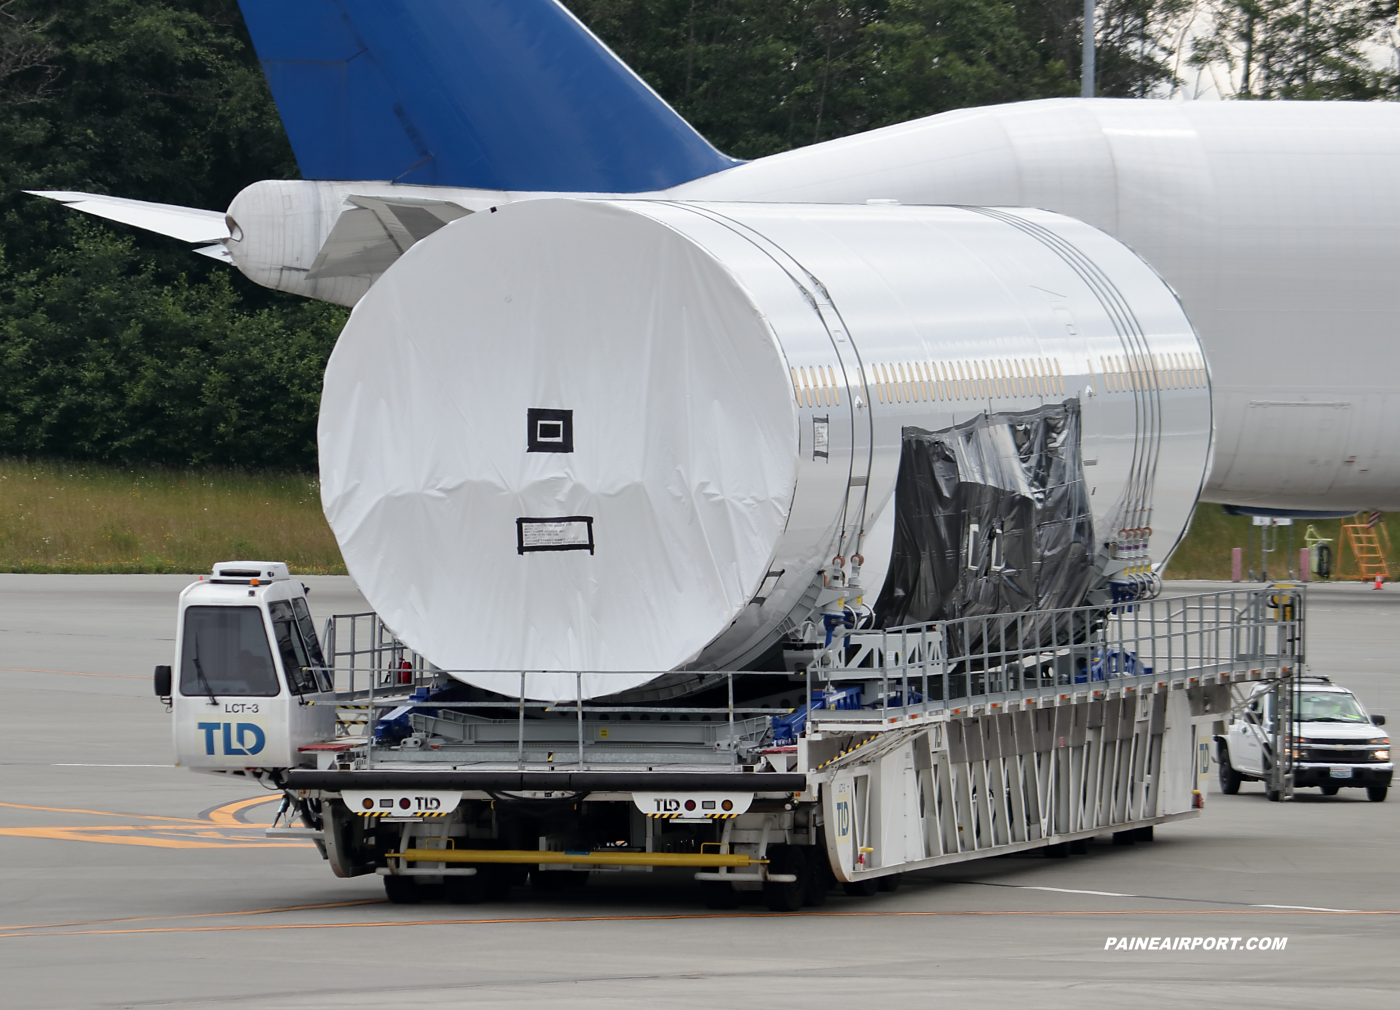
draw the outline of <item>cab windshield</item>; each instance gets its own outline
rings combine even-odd
[[[273,697],[281,692],[273,663],[261,611],[256,607],[193,606],[186,609],[180,672],[180,693],[186,696],[242,696]]]
[[[1369,719],[1361,708],[1355,697],[1350,694],[1341,692],[1313,692],[1303,691],[1297,716],[1300,722],[1333,722],[1369,724]]]

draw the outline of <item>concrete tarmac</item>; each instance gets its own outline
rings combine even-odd
[[[171,767],[168,717],[150,691],[151,667],[171,660],[176,595],[188,576],[0,576],[0,680],[5,698],[0,758],[0,1005],[16,1008],[152,1007],[319,1008],[355,1006],[836,1006],[1089,1007],[1158,1006],[1319,1008],[1400,1005],[1400,974],[1393,965],[1400,926],[1396,847],[1400,794],[1378,805],[1354,789],[1328,799],[1309,789],[1290,803],[1268,803],[1257,783],[1228,798],[1212,789],[1203,817],[1157,828],[1157,841],[1124,848],[1102,842],[1069,859],[1003,858],[908,876],[899,891],[864,900],[834,894],[821,909],[775,917],[756,904],[731,913],[708,912],[685,875],[597,874],[586,889],[542,896],[521,888],[504,905],[385,904],[378,878],[335,879],[310,845],[265,839],[257,827],[274,809],[256,785],[204,777]],[[1308,656],[1312,669],[1354,689],[1371,710],[1400,718],[1400,586],[1324,585],[1312,588]],[[1235,950],[1106,951],[1109,937],[1240,937]],[[366,608],[349,579],[306,578],[317,617]],[[1284,950],[1245,950],[1258,937],[1287,937]]]

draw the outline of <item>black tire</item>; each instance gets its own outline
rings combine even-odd
[[[1388,790],[1388,786],[1371,786],[1367,788],[1368,800],[1372,802],[1384,802],[1387,796]]]
[[[1137,841],[1151,843],[1154,839],[1154,827],[1150,825],[1134,829],[1135,836]]]
[[[386,898],[390,903],[401,904],[416,904],[422,901],[423,895],[414,877],[386,875],[383,879]]]
[[[574,887],[579,887],[585,885],[589,876],[588,872],[568,871],[544,871],[533,868],[530,872],[530,881],[533,888],[538,891],[545,892],[555,892]]]
[[[1219,755],[1219,784],[1222,793],[1228,795],[1236,795],[1239,791],[1242,778],[1232,765],[1229,758],[1228,747],[1222,742],[1218,747]]]
[[[1068,857],[1070,853],[1070,844],[1065,842],[1048,845],[1044,847],[1042,851],[1045,858],[1052,858],[1059,859]]]
[[[819,907],[824,905],[835,882],[834,872],[831,867],[827,851],[824,847],[815,847],[807,850],[808,862],[807,888],[804,903],[807,907]]]
[[[842,886],[845,893],[852,897],[872,897],[879,891],[879,879],[864,879],[853,882],[843,882]]]
[[[1271,802],[1281,802],[1281,791],[1273,789],[1268,789],[1266,786],[1266,798]]]
[[[477,873],[469,876],[459,875],[445,875],[443,879],[443,896],[445,901],[452,904],[479,904],[486,898],[486,882],[483,868],[477,868]]]
[[[741,894],[730,883],[719,881],[702,881],[702,893],[704,902],[707,908],[714,910],[730,910],[738,908],[741,902]]]
[[[879,892],[892,893],[898,890],[902,882],[902,873],[894,873],[878,878],[877,884]]]
[[[1338,794],[1340,787],[1334,786],[1321,786],[1320,790],[1323,796],[1334,796]]]
[[[1116,846],[1131,845],[1135,844],[1137,839],[1133,830],[1122,831],[1114,832],[1112,836],[1112,844]]]
[[[1070,855],[1087,855],[1089,852],[1089,844],[1090,840],[1088,838],[1074,839],[1068,843]]]
[[[490,865],[478,868],[479,874],[483,876],[483,884],[485,899],[492,902],[498,902],[507,900],[513,887],[526,881],[521,867],[506,865]]]
[[[803,906],[808,888],[808,865],[803,849],[797,846],[783,845],[769,848],[767,853],[769,873],[793,875],[797,880],[790,882],[765,882],[762,887],[763,899],[766,906],[773,912],[796,912]]]

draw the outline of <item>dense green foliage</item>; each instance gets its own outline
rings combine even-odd
[[[85,190],[206,208],[224,208],[241,187],[263,178],[296,178],[296,167],[234,0],[0,0],[0,453],[176,464],[207,463],[310,469],[315,463],[315,418],[321,372],[346,313],[342,309],[274,294],[166,239],[99,222],[21,193],[26,189]],[[1082,0],[566,0],[572,9],[721,149],[746,159],[964,106],[1078,93]],[[1199,38],[1201,59],[1217,61],[1236,74],[1243,60],[1253,68],[1256,96],[1375,97],[1396,84],[1369,68],[1362,51],[1384,12],[1380,0],[1216,0],[1219,30]],[[1179,28],[1189,0],[1104,0],[1097,21],[1099,94],[1137,97],[1170,88],[1182,59]]]
[[[1079,93],[1082,0],[669,0],[566,0],[569,7],[719,148],[747,159],[955,108]],[[1110,96],[1141,96],[1172,79],[1162,26],[1183,9],[1186,0],[1106,0],[1099,13],[1099,94]]]
[[[65,0],[38,4],[12,0],[0,7],[0,452],[175,463],[211,462],[304,469],[315,467],[314,429],[321,371],[345,315],[342,309],[273,294],[169,240],[92,220],[21,192],[26,189],[63,189],[104,192],[169,203],[222,209],[240,188],[260,178],[296,177],[295,164],[233,0]]]

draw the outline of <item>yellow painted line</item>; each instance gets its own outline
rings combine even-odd
[[[142,836],[104,836],[88,833],[83,827],[25,827],[0,829],[0,836],[39,838],[45,839],[180,849],[237,848],[294,847],[308,847],[311,843],[292,841],[277,841],[272,839],[203,841]],[[210,836],[205,833],[204,838],[216,837],[223,840],[226,836]]]
[[[215,824],[228,826],[249,827],[248,823],[238,820],[235,815],[248,808],[276,801],[280,801],[283,797],[281,792],[235,801],[216,808],[210,811],[206,815],[209,821]]]
[[[386,898],[360,899],[339,902],[276,907],[270,908],[221,912],[189,913],[164,916],[150,916],[2,926],[0,930],[29,930],[52,929],[72,926],[151,921],[167,921],[211,917],[225,917],[270,914],[295,911],[327,909],[386,903]]]
[[[147,820],[183,823],[193,825],[202,825],[210,822],[204,820],[154,815],[143,815],[119,812],[103,811],[74,808],[64,808],[0,802],[0,808],[31,810],[47,812],[83,814],[97,816],[120,817]]]
[[[155,933],[264,931],[463,925],[497,925],[543,923],[580,923],[764,918],[789,919],[804,917],[835,918],[878,918],[1036,916],[1180,916],[1205,915],[1359,915],[1382,916],[1400,915],[1400,910],[1352,911],[1223,910],[1099,910],[1077,911],[1060,910],[942,911],[760,912],[723,912],[623,915],[367,921],[363,922],[157,927],[17,933],[0,933],[0,938],[39,937]]]
[[[89,672],[33,668],[22,668],[0,667],[0,672],[20,672],[71,675],[90,677],[124,679],[150,680],[150,678],[139,675],[127,675]]]

